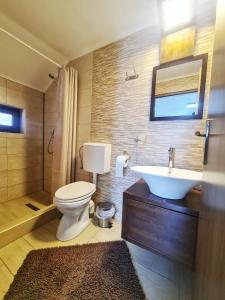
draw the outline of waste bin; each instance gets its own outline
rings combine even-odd
[[[97,204],[96,211],[96,215],[98,219],[98,223],[100,227],[107,228],[111,227],[112,221],[113,216],[114,218],[115,212],[115,207],[113,203],[109,202],[101,202]]]

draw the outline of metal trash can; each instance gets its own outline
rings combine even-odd
[[[115,207],[113,203],[109,202],[101,202],[97,204],[96,210],[96,214],[98,221],[99,226],[103,228],[107,228],[111,227],[112,221],[113,216],[114,218],[115,212]]]

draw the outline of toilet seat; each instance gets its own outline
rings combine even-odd
[[[82,207],[84,205],[88,204],[90,202],[91,198],[91,195],[90,197],[83,199],[84,200],[70,202],[64,201],[65,202],[61,201],[57,201],[55,198],[54,201],[55,204],[59,209],[60,207],[66,209],[74,208],[72,209]]]
[[[54,202],[57,203],[65,204],[69,203],[67,204],[74,203],[79,203],[87,199],[91,198],[91,197],[94,192],[90,193],[90,194],[80,198],[70,199],[69,200],[65,199],[59,199],[55,197],[54,198]]]
[[[87,182],[82,181],[78,181],[67,185],[62,187],[56,191],[54,201],[58,203],[68,203],[79,202],[91,197],[94,192],[95,192],[96,188],[95,184],[94,184]]]

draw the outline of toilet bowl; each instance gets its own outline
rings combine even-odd
[[[59,224],[56,235],[57,239],[61,241],[66,241],[75,238],[89,223],[89,204],[92,196],[96,189],[96,185],[91,183],[82,181],[78,181],[64,186],[60,188],[56,191],[54,199],[54,203],[63,216],[62,217]]]

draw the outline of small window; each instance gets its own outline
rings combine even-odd
[[[4,132],[21,133],[22,129],[22,124],[21,126],[22,120],[22,109],[20,109],[13,107],[5,105],[0,104],[0,132]]]

